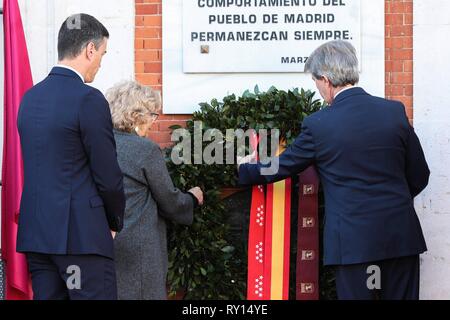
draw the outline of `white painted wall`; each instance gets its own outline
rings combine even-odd
[[[448,34],[450,34],[450,0],[414,0],[414,125],[422,143],[431,172],[430,186],[416,199],[416,206],[421,220],[428,246],[429,251],[422,256],[421,279],[421,299],[450,299],[450,130],[450,88],[449,83],[450,67]]]
[[[108,52],[103,60],[101,68],[93,85],[103,91],[120,81],[125,79],[129,80],[134,79],[134,41],[135,19],[135,0],[129,0],[94,0],[19,0],[29,53],[34,82],[38,82],[45,78],[57,61],[57,38],[59,29],[64,20],[71,14],[83,12],[94,16],[102,22],[109,31],[110,37],[108,44]]]
[[[184,74],[182,66],[183,57],[182,53],[183,41],[182,37],[183,33],[182,22],[183,17],[182,0],[163,1],[163,85],[164,103],[163,107],[164,113],[178,113],[189,114],[199,109],[198,103],[208,101],[214,98],[222,99],[225,95],[233,93],[240,94],[247,89],[253,89],[256,84],[262,90],[267,90],[273,85],[280,89],[286,90],[298,87],[308,88],[316,91],[310,75],[302,73],[246,73],[224,74]],[[362,37],[361,41],[362,51],[362,69],[360,85],[370,93],[379,96],[385,96],[385,53],[384,0],[361,1],[361,29]]]

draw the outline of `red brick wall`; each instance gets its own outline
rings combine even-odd
[[[386,86],[385,93],[388,98],[401,101],[405,104],[407,115],[412,123],[413,117],[413,0],[385,0],[385,17],[386,29],[385,33],[386,61]]]
[[[143,84],[148,85],[157,90],[162,90],[162,0],[136,0],[136,22],[135,45],[135,70],[136,80]],[[176,124],[184,125],[189,116],[185,115],[161,115],[153,127],[150,136],[151,139],[156,142],[163,148],[171,145],[170,140],[170,131],[169,127]]]
[[[385,92],[387,98],[399,100],[405,104],[407,113],[411,121],[413,117],[413,44],[413,0],[385,0],[386,46],[386,83]],[[162,0],[136,0],[135,66],[136,80],[144,84],[149,85],[158,90],[162,90]],[[154,126],[154,130],[149,136],[163,147],[170,146],[170,133],[169,126],[176,124],[182,124],[190,117],[185,115],[162,115]]]

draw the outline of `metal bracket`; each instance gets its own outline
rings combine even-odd
[[[313,283],[301,283],[301,293],[304,294],[310,294],[314,293],[315,290],[314,285]]]
[[[307,185],[303,185],[303,195],[311,195],[315,193],[314,186],[315,185],[309,184],[305,184]]]
[[[303,218],[303,222],[302,224],[303,228],[313,228],[315,225],[315,219],[312,217],[305,217]]]
[[[302,253],[302,260],[306,261],[310,261],[315,259],[315,254],[314,250],[303,250]]]

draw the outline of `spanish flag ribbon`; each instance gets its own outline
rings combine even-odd
[[[267,186],[267,190],[261,185],[253,187],[250,217],[248,252],[248,271],[247,298],[250,300],[287,300],[289,296],[289,270],[290,248],[290,221],[291,199],[291,178]],[[255,150],[258,142],[256,135],[251,140],[252,146]],[[280,148],[277,153],[278,155],[282,153],[284,149]]]

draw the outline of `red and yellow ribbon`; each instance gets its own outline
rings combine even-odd
[[[282,181],[268,185],[265,193],[264,186],[253,186],[249,233],[248,260],[248,275],[247,298],[250,300],[287,300],[289,296],[289,271],[290,249],[290,222],[291,200],[291,178]],[[256,150],[257,141],[256,136],[251,143]],[[279,149],[278,154],[282,153],[285,149]]]

